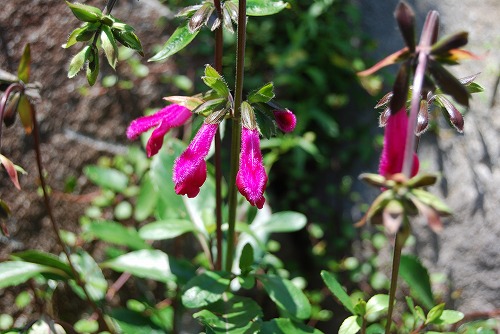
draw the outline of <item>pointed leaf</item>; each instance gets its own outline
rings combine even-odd
[[[107,282],[100,268],[91,255],[81,250],[80,252],[71,254],[71,260],[76,270],[80,274],[81,280],[85,283],[85,287],[91,299],[97,301],[104,299],[108,286]],[[86,295],[81,288],[76,282],[70,280],[70,285],[75,292],[84,300]]]
[[[0,263],[0,289],[21,284],[30,279],[43,272],[45,272],[50,268],[38,264],[21,261],[8,261]]]
[[[436,100],[442,105],[441,109],[445,117],[449,124],[455,128],[459,133],[463,133],[464,129],[464,120],[462,115],[458,109],[445,97],[441,95],[436,95]]]
[[[84,174],[94,183],[104,188],[119,192],[123,192],[126,188],[128,184],[128,179],[127,175],[122,172],[112,168],[96,166],[86,166],[83,170]]]
[[[14,164],[7,158],[4,155],[0,154],[0,162],[4,167],[8,173],[9,177],[16,188],[20,190],[21,189],[18,178],[18,175]]]
[[[384,294],[378,294],[373,296],[367,301],[366,306],[366,311],[365,315],[367,315],[384,312],[388,310],[389,302],[389,296]]]
[[[254,261],[254,253],[252,245],[250,243],[246,243],[243,248],[241,254],[239,261],[239,267],[242,272],[243,272],[251,267]]]
[[[268,102],[275,97],[274,91],[274,87],[272,82],[266,84],[259,89],[250,93],[248,97],[248,103],[252,104],[255,103],[266,103]]]
[[[345,319],[344,321],[340,327],[338,333],[341,334],[354,334],[358,333],[361,328],[362,320],[359,316],[354,315]]]
[[[299,322],[295,322],[290,319],[286,318],[276,318],[269,321],[263,322],[260,333],[263,334],[307,334],[322,334],[322,332],[317,329],[307,326]]]
[[[436,81],[438,85],[444,93],[451,95],[457,102],[465,106],[469,106],[469,94],[466,88],[462,85],[458,79],[457,79],[445,69],[442,65],[435,61],[429,58],[429,69],[433,77]]]
[[[30,74],[31,55],[30,50],[30,43],[26,44],[26,45],[17,70],[19,80],[26,84],[29,82]]]
[[[378,102],[375,106],[374,108],[376,109],[381,108],[386,108],[392,98],[393,94],[392,91],[383,96]]]
[[[363,71],[357,73],[358,76],[366,76],[370,75],[374,73],[380,69],[386,66],[394,64],[407,58],[410,54],[407,47],[404,48],[388,56],[377,63],[371,67]]]
[[[86,227],[89,233],[90,233],[99,239],[106,242],[118,245],[126,246],[132,249],[146,249],[151,247],[147,244],[139,237],[139,233],[133,228],[128,228],[116,222],[110,221],[91,221]]]
[[[174,219],[169,219],[167,220],[162,220],[147,224],[140,228],[139,234],[142,239],[149,240],[160,240],[171,239],[179,236],[185,233],[195,231],[195,227],[190,220]]]
[[[452,211],[440,198],[422,189],[412,189],[411,194],[416,196],[422,203],[435,209],[441,216],[445,216],[452,215]]]
[[[67,42],[61,46],[64,48],[68,48],[77,43],[78,42],[77,37],[77,36],[86,31],[86,26],[82,27],[80,27],[73,30],[69,36]]]
[[[434,321],[434,323],[439,324],[447,324],[449,325],[454,324],[460,321],[464,318],[464,314],[461,312],[453,310],[443,310],[443,311],[438,321]]]
[[[409,180],[408,181],[406,185],[410,188],[416,188],[425,187],[433,185],[437,182],[438,177],[435,175],[431,174],[427,174],[421,173],[422,174],[418,174],[414,177]]]
[[[94,85],[97,79],[99,72],[99,54],[97,48],[93,46],[88,50],[90,51],[90,55],[87,57],[89,61],[88,62],[87,70],[86,74],[87,80],[90,86]]]
[[[468,43],[468,33],[464,31],[463,32],[459,32],[449,36],[444,37],[436,43],[431,47],[431,54],[434,55],[446,54],[451,50],[460,48]]]
[[[67,4],[70,8],[73,13],[79,20],[87,22],[95,22],[99,20],[102,15],[102,14],[101,10],[95,7],[78,3],[71,3],[67,1],[66,2]]]
[[[292,282],[279,276],[267,275],[256,275],[256,278],[261,282],[272,301],[282,310],[294,318],[303,320],[309,318],[311,314],[311,306],[309,301],[302,291],[295,286]]]
[[[375,187],[385,187],[387,186],[386,181],[387,183],[387,179],[383,176],[378,174],[368,173],[363,173],[359,175],[358,179],[363,181]]]
[[[224,292],[228,290],[230,282],[230,274],[226,272],[207,271],[190,280],[183,289],[182,300],[183,305],[188,308],[194,308],[203,307],[222,299]]]
[[[62,271],[69,277],[74,278],[73,273],[69,265],[65,262],[64,262],[56,256],[50,253],[46,253],[41,251],[33,250],[29,250],[24,252],[16,253],[12,254],[12,257],[16,259],[20,259],[24,261],[41,265],[54,268]]]
[[[280,0],[276,1],[276,0],[267,1],[257,0],[247,0],[247,16],[264,16],[276,14],[288,6],[288,3]],[[234,3],[237,3],[237,0],[230,0]]]
[[[349,296],[345,291],[338,281],[337,281],[333,275],[328,272],[323,270],[321,272],[321,276],[327,287],[338,300],[347,310],[353,314],[355,313],[353,304]]]
[[[101,264],[102,267],[112,269],[118,272],[127,272],[138,277],[151,279],[162,282],[167,283],[175,278],[171,271],[170,260],[167,254],[159,250],[138,250],[125,254]]]
[[[434,303],[434,299],[431,287],[429,275],[427,270],[416,257],[406,254],[401,256],[401,260],[400,264],[399,273],[414,292],[414,296],[422,303],[422,305],[429,309],[433,307]]]
[[[400,30],[402,34],[404,40],[411,53],[415,50],[415,15],[411,7],[404,2],[400,2],[397,6],[394,14]]]
[[[205,70],[205,75],[201,78],[207,86],[216,91],[219,96],[226,99],[229,95],[229,89],[225,81],[221,75],[210,65],[206,65]]]
[[[433,323],[436,321],[438,321],[444,310],[445,304],[446,303],[442,303],[435,306],[431,309],[427,315],[426,321],[425,322],[426,324]]]
[[[174,32],[163,46],[161,50],[154,56],[147,61],[160,61],[165,59],[176,53],[181,50],[185,47],[195,38],[199,31],[191,32],[188,26],[186,21],[174,31]]]
[[[90,46],[85,46],[82,50],[75,55],[71,60],[68,72],[68,78],[73,78],[83,67],[88,57],[88,51],[90,50]]]
[[[200,98],[196,97],[186,96],[171,96],[167,97],[162,98],[170,103],[182,105],[192,111],[194,110],[202,104],[204,103],[204,100]]]
[[[405,108],[408,97],[410,75],[410,71],[411,71],[409,62],[404,62],[406,63],[402,64],[399,70],[393,86],[393,95],[390,104],[391,114],[393,115]]]
[[[24,128],[26,134],[30,134],[32,132],[33,128],[33,124],[32,113],[33,107],[31,103],[25,94],[24,94],[20,97],[17,110]]]
[[[100,28],[102,29],[101,36],[102,49],[104,50],[107,60],[110,66],[115,69],[118,58],[118,48],[114,37],[109,26],[104,25]]]
[[[138,52],[141,56],[144,56],[142,45],[139,39],[136,34],[132,31],[127,30],[123,31],[122,31],[112,28],[113,37],[123,45]]]

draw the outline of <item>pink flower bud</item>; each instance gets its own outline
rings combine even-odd
[[[150,157],[155,155],[163,145],[163,140],[166,133],[173,127],[177,127],[183,125],[190,118],[192,114],[187,108],[177,104],[172,104],[151,115],[138,118],[131,122],[127,130],[127,137],[132,140],[137,138],[141,134],[154,127],[156,127],[148,141],[146,147],[147,156]]]
[[[267,175],[263,165],[262,156],[260,149],[260,143],[258,129],[249,129],[243,126],[242,131],[242,137],[240,163],[239,170],[237,175],[236,184],[239,191],[248,201],[252,205],[261,209],[266,201],[263,195],[265,190],[267,181]]]
[[[394,174],[402,172],[407,133],[408,120],[408,116],[404,108],[396,113],[389,116],[385,127],[384,142],[379,167],[379,174],[387,177]],[[417,174],[419,167],[419,161],[417,155],[414,153],[413,160],[413,165],[411,175],[412,176]]]
[[[290,132],[294,130],[296,126],[296,122],[297,122],[295,114],[291,111],[287,109],[283,110],[275,110],[273,111],[275,119],[276,122],[279,129],[284,132]]]
[[[201,187],[205,181],[207,176],[207,171],[205,159],[208,153],[218,127],[218,124],[210,124],[204,123],[185,151],[176,159],[173,169],[173,180],[175,184],[175,190],[178,195],[186,195],[190,198],[197,196]]]

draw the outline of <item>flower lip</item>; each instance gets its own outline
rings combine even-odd
[[[133,140],[137,138],[141,134],[149,130],[154,127],[156,127],[148,141],[146,147],[148,157],[155,155],[163,145],[163,139],[165,135],[171,128],[180,126],[188,121],[192,114],[186,107],[176,104],[172,104],[151,115],[140,117],[131,122],[126,132],[128,139]]]
[[[242,138],[240,162],[239,170],[237,174],[236,184],[239,191],[248,201],[252,205],[260,209],[264,206],[265,200],[263,194],[266,188],[267,180],[267,175],[263,165],[262,156],[260,149],[259,134],[258,129],[250,129],[243,126],[242,129]]]
[[[273,110],[274,117],[278,127],[281,131],[286,132],[286,133],[291,132],[295,129],[297,121],[296,117],[294,113],[288,109],[283,109],[285,110]]]

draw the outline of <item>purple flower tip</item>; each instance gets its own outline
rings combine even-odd
[[[248,201],[252,205],[261,209],[266,201],[263,195],[265,190],[267,181],[267,175],[262,160],[262,155],[260,149],[260,143],[258,129],[249,129],[243,126],[242,131],[242,138],[240,162],[239,170],[237,175],[236,184],[239,191]]]
[[[401,173],[403,165],[408,123],[408,117],[405,109],[403,108],[395,114],[391,114],[388,118],[385,130],[383,147],[379,167],[379,174],[387,177],[394,174]],[[417,174],[419,167],[419,163],[418,156],[414,153],[413,160],[412,176]]]
[[[295,114],[291,111],[287,109],[283,110],[275,110],[273,111],[276,122],[279,129],[284,132],[290,132],[294,130],[296,126],[296,122],[297,122]]]
[[[191,112],[186,107],[176,104],[172,104],[162,109],[151,115],[138,118],[131,122],[126,132],[128,139],[132,140],[137,138],[141,134],[154,127],[156,127],[148,141],[146,146],[146,150],[148,157],[155,155],[163,145],[163,139],[166,133],[173,127],[177,127],[183,125],[191,116]]]
[[[186,195],[190,198],[197,196],[200,190],[200,188],[206,180],[207,172],[205,158],[209,151],[212,142],[217,130],[218,124],[210,124],[204,123],[185,151],[176,159],[173,169],[173,180],[175,184],[175,190],[178,195]]]

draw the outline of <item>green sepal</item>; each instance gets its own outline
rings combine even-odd
[[[394,191],[390,190],[386,190],[379,195],[372,203],[370,207],[364,216],[356,225],[360,226],[366,223],[366,222],[377,223],[379,222],[377,218],[381,218],[382,213],[385,207],[389,202],[395,198]]]
[[[381,175],[372,173],[363,173],[359,175],[358,179],[363,181],[375,187],[387,187],[386,181],[387,183],[387,181],[385,177]]]
[[[430,207],[437,211],[440,216],[447,216],[452,215],[452,210],[438,197],[424,190],[420,189],[412,189],[411,192],[417,199],[425,205]]]
[[[438,179],[436,175],[428,174],[417,174],[417,175],[409,180],[406,184],[407,188],[417,188],[429,186],[433,185],[437,182],[437,178]]]
[[[101,46],[106,56],[108,62],[111,67],[115,69],[117,63],[118,57],[118,48],[115,39],[109,26],[104,25],[100,28],[102,29],[101,36]]]
[[[266,84],[259,89],[252,92],[248,95],[248,101],[250,104],[259,103],[266,103],[268,102],[275,97],[274,90],[273,92],[274,87],[272,82]]]
[[[68,72],[68,78],[72,78],[77,75],[77,74],[83,67],[88,57],[89,49],[90,51],[90,46],[85,46],[82,50],[75,55],[71,60]]]
[[[26,44],[19,64],[17,72],[19,80],[20,80],[25,84],[29,82],[30,74],[31,55],[30,50],[30,43]]]
[[[68,5],[75,16],[80,20],[86,22],[95,22],[99,21],[103,14],[102,14],[101,10],[95,7],[78,3],[71,3],[67,1],[66,0],[67,5]]]
[[[169,57],[181,50],[185,47],[195,38],[199,31],[191,32],[189,29],[187,21],[186,21],[174,31],[174,32],[156,55],[149,59],[148,61],[159,61],[164,60]]]
[[[97,49],[95,46],[91,46],[89,50],[89,56],[87,57],[88,61],[87,71],[86,74],[87,80],[90,86],[94,85],[97,79],[99,72],[99,54]]]
[[[223,98],[227,98],[230,92],[228,86],[223,78],[212,66],[207,64],[205,68],[205,74],[202,78],[203,82],[209,87],[215,91],[219,96]]]
[[[196,107],[193,111],[194,113],[199,114],[206,116],[210,115],[213,112],[221,108],[221,107],[226,101],[226,99],[222,98],[215,98],[217,99],[209,100]]]

